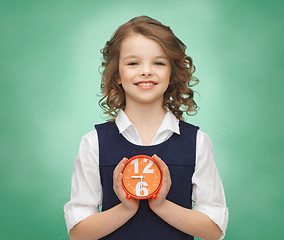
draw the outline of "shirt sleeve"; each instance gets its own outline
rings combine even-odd
[[[89,216],[95,213],[99,212],[99,208],[102,203],[102,190],[99,172],[99,154],[97,132],[95,130],[82,137],[79,149],[79,152],[74,162],[74,168],[72,177],[71,192],[71,197],[70,201],[66,203],[64,207],[66,226],[67,226],[68,234],[72,228],[78,223]]]
[[[192,178],[193,188],[192,199],[194,203],[193,209],[202,212],[208,216],[209,216],[212,221],[218,225],[222,232],[221,240],[224,238],[227,226],[228,220],[228,208],[226,207],[226,203],[223,185],[215,163],[213,150],[212,143],[208,135],[199,130],[197,134],[196,153],[196,162],[195,171]]]

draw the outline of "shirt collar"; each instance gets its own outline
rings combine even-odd
[[[115,120],[115,122],[119,130],[119,133],[121,133],[125,131],[125,130],[131,126],[134,126],[127,116],[122,109],[120,109],[117,116]]]
[[[161,125],[159,129],[157,134],[168,130],[178,134],[180,134],[179,125],[179,121],[172,112],[168,109],[167,108],[167,113],[166,113]],[[115,120],[115,122],[119,130],[119,133],[121,133],[128,129],[130,127],[135,127],[129,119],[122,109],[120,109],[117,116]]]
[[[167,108],[167,113],[166,113],[161,125],[158,131],[158,133],[161,133],[165,131],[170,131],[175,133],[180,134],[179,123],[179,121],[172,112],[168,109]]]

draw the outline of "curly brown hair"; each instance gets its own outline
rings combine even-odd
[[[156,41],[161,45],[170,60],[171,66],[171,74],[169,86],[164,94],[163,106],[168,107],[178,119],[182,119],[183,112],[189,115],[194,115],[197,113],[198,107],[194,99],[194,92],[191,88],[199,82],[197,78],[192,76],[196,69],[191,58],[185,54],[186,47],[184,43],[175,36],[170,27],[164,25],[160,22],[147,16],[140,16],[132,19],[119,27],[101,51],[104,60],[100,66],[104,69],[102,73],[101,89],[102,97],[99,102],[99,104],[104,111],[112,120],[117,116],[118,110],[125,107],[125,94],[122,86],[118,83],[119,75],[119,59],[121,43],[126,38],[133,33],[138,33]]]

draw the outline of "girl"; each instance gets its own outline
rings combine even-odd
[[[111,40],[107,42],[102,52],[104,58],[101,88],[103,96],[99,103],[111,119],[107,123],[96,125],[94,130],[83,137],[80,145],[79,154],[75,160],[72,184],[71,200],[64,206],[66,223],[71,240],[96,239],[158,239],[191,239],[195,236],[204,239],[223,239],[228,221],[228,215],[222,183],[215,165],[212,146],[209,137],[195,126],[184,122],[181,117],[183,113],[191,115],[196,113],[197,107],[191,87],[199,81],[192,76],[195,69],[191,58],[185,54],[186,47],[173,33],[170,28],[147,16],[140,16],[132,19],[118,28]],[[160,166],[163,176],[162,186],[156,199],[143,200],[127,199],[122,186],[122,172],[128,158],[140,154],[153,156]],[[102,211],[98,210],[102,205]]]

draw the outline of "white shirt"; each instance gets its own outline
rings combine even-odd
[[[80,144],[79,153],[75,159],[74,164],[74,169],[72,179],[71,196],[71,200],[64,205],[65,218],[68,232],[78,223],[87,217],[95,213],[99,212],[99,208],[102,204],[102,189],[99,171],[99,151],[97,131],[94,130],[83,136]],[[192,177],[192,200],[194,204],[193,209],[204,213],[214,222],[218,225],[222,232],[221,240],[224,238],[228,220],[228,210],[226,203],[224,191],[221,179],[215,164],[212,143],[208,135],[198,129],[196,144],[196,162],[195,171]],[[179,122],[171,111],[168,111],[165,116],[161,125],[151,143],[151,145],[159,144],[171,137],[173,133],[180,134],[179,127]],[[143,145],[140,137],[135,127],[124,112],[120,110],[115,121],[120,133],[130,142],[137,145]]]

